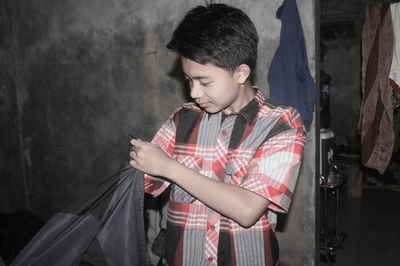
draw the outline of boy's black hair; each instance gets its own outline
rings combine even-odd
[[[225,4],[209,4],[205,6],[198,6],[189,11],[180,23],[174,32],[172,38],[166,47],[177,52],[182,56],[201,64],[210,63],[233,73],[240,64],[247,64],[253,70],[256,64],[257,56],[258,35],[255,26],[247,15],[241,10]]]

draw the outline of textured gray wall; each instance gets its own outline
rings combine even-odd
[[[28,207],[36,214],[45,219],[97,182],[113,173],[128,154],[128,134],[132,133],[141,139],[149,140],[161,124],[177,106],[186,100],[176,55],[165,48],[175,26],[188,9],[205,1],[106,0],[102,1],[42,0],[38,1],[16,0],[0,0],[2,9],[0,16],[2,31],[0,53],[2,75],[0,91],[1,124],[0,169],[0,211],[12,211]],[[304,161],[293,205],[283,231],[278,236],[281,243],[281,257],[283,265],[313,265],[315,253],[315,184],[314,180],[315,146],[314,125],[308,137]],[[272,57],[279,42],[280,21],[275,18],[275,13],[283,0],[261,1],[221,1],[244,9],[254,21],[260,34],[259,57],[255,82],[268,96],[268,87],[266,75]],[[311,74],[315,74],[314,33],[314,1],[298,1],[306,38]],[[21,153],[24,157],[23,164],[20,159]],[[25,199],[25,187],[28,192]]]
[[[289,214],[283,219],[282,230],[277,232],[280,245],[280,266],[315,265],[319,258],[319,253],[315,252],[320,248],[318,242],[319,236],[317,223],[316,200],[316,190],[317,192],[315,173],[316,156],[315,151],[316,150],[315,119],[307,135],[307,143],[303,155],[303,162],[299,178]],[[314,13],[315,1],[302,1],[296,0],[299,10],[305,38],[310,71],[315,81],[316,64],[315,60],[316,56],[315,45],[315,17]]]
[[[10,11],[6,6],[4,1],[0,1],[0,93],[0,206],[2,211],[20,209],[24,209],[26,204],[24,194],[24,186],[22,176],[22,168],[19,147],[18,131],[17,113],[18,111],[16,99],[16,89],[15,70],[12,51],[13,44],[12,31],[12,22],[10,18]]]

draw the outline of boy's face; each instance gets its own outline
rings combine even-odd
[[[254,94],[249,95],[249,92],[244,89],[244,84],[247,77],[244,78],[240,70],[232,73],[211,64],[205,64],[203,65],[184,57],[181,57],[182,66],[185,77],[189,82],[190,88],[190,94],[193,99],[201,108],[210,113],[215,113],[223,111],[227,114],[240,111],[254,96]]]

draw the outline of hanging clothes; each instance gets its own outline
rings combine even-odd
[[[42,228],[25,247],[11,264],[13,266],[25,266],[29,265],[42,266],[69,265],[95,266],[118,265],[149,265],[146,247],[143,210],[144,192],[144,173],[132,168],[127,161],[118,173],[104,181],[91,191],[69,205],[63,210],[55,214]]]
[[[393,114],[391,96],[391,91],[389,81],[389,74],[392,62],[394,35],[390,9],[388,4],[370,4],[366,6],[365,19],[362,34],[362,88],[363,98],[360,112],[359,131],[361,138],[361,161],[367,167],[377,169],[382,175],[387,168],[390,162],[394,145]]]
[[[391,3],[390,8],[392,17],[392,21],[394,37],[394,42],[393,57],[389,76],[390,80],[390,84],[392,88],[392,95],[393,109],[400,107],[400,3]]]
[[[281,20],[282,26],[280,36],[280,43],[272,60],[268,75],[270,98],[275,101],[291,106],[297,109],[301,115],[307,130],[309,129],[313,119],[314,106],[315,102],[315,86],[314,81],[310,73],[308,63],[307,54],[301,21],[297,5],[295,0],[285,0],[282,5],[278,8],[276,17]]]

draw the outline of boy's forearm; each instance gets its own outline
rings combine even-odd
[[[150,175],[166,177],[165,178],[179,186],[204,204],[225,216],[230,218],[244,227],[248,227],[256,223],[265,212],[269,204],[268,200],[254,193],[235,185],[229,184],[212,179],[199,173],[194,170],[187,167],[169,156],[157,146],[140,140],[131,140],[133,147],[130,155],[132,158],[131,165],[136,168]]]
[[[191,169],[171,158],[169,162],[166,164],[165,173],[164,171],[165,177],[185,190],[203,203],[216,211],[240,224],[244,227],[249,227],[256,223],[265,212],[270,201],[254,193],[235,185],[225,183],[212,179],[197,172]]]

